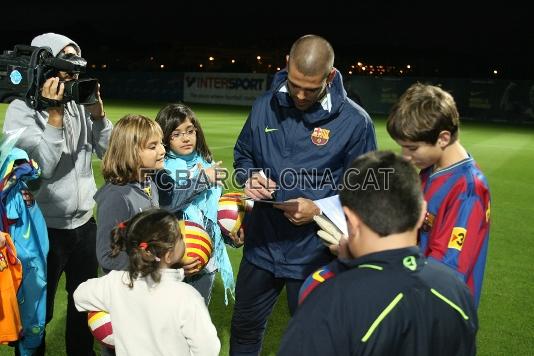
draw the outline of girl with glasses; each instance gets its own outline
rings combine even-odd
[[[183,219],[190,220],[203,226],[210,235],[214,248],[213,255],[209,262],[202,270],[198,271],[200,260],[183,266],[186,273],[186,281],[198,290],[205,300],[206,304],[209,304],[216,271],[220,271],[225,291],[225,302],[227,303],[227,290],[234,291],[234,281],[232,267],[226,249],[224,240],[217,222],[218,201],[222,193],[222,187],[221,177],[226,177],[226,172],[224,168],[220,168],[221,161],[214,162],[199,121],[194,113],[188,106],[181,104],[169,104],[160,110],[155,121],[161,126],[163,133],[163,140],[166,150],[164,165],[165,169],[165,175],[173,180],[163,182],[162,178],[157,179],[160,196],[160,206],[176,212],[181,212]]]

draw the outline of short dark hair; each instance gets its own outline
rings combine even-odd
[[[164,258],[166,252],[173,248],[177,242],[183,239],[180,231],[178,218],[166,210],[158,208],[153,208],[139,213],[127,221],[120,223],[112,229],[111,236],[112,257],[118,255],[121,251],[125,251],[129,257],[129,268],[128,268],[130,280],[129,285],[132,289],[134,280],[139,276],[143,277],[150,275],[154,281],[159,282],[160,278],[159,267],[159,259]]]
[[[407,89],[392,108],[387,120],[386,127],[389,134],[394,140],[404,140],[412,142],[425,142],[433,145],[437,142],[440,132],[448,130],[451,134],[451,142],[455,142],[458,136],[459,120],[459,115],[456,104],[452,95],[439,87],[427,84],[415,83]]]
[[[400,156],[388,151],[374,151],[361,156],[354,160],[345,175],[345,180],[343,188],[340,193],[341,203],[357,214],[365,224],[381,237],[397,233],[405,232],[416,227],[420,216],[423,200],[420,179],[415,167],[408,161]]]
[[[334,62],[334,51],[331,45],[327,40],[320,36],[310,34],[301,37],[294,42],[290,50],[288,68],[290,70],[293,64],[297,70],[305,75],[314,76],[321,74],[326,78],[332,70]]]
[[[163,132],[163,142],[167,151],[169,150],[172,132],[181,124],[186,120],[189,119],[196,130],[196,145],[195,150],[208,162],[212,162],[212,154],[208,146],[202,129],[200,123],[195,114],[190,107],[181,103],[177,103],[173,104],[168,104],[159,111],[156,117],[156,121],[160,126]]]

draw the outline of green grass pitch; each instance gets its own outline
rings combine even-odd
[[[476,159],[487,177],[492,194],[492,222],[488,257],[479,313],[478,355],[523,355],[532,354],[534,347],[534,259],[534,228],[529,219],[534,219],[534,128],[512,126],[504,124],[478,123],[463,121],[461,131],[461,142]],[[232,154],[233,146],[248,113],[248,107],[221,106],[192,104],[204,130],[207,140],[216,160],[222,160],[225,167],[232,169]],[[228,355],[230,327],[233,303],[225,307],[221,281],[217,278],[210,307],[210,312],[222,344],[221,355]],[[66,297],[63,280],[56,295],[55,318],[47,327],[47,349],[49,355],[65,355],[64,340]],[[275,355],[288,320],[288,312],[284,293],[270,318],[263,348],[263,355]],[[153,118],[165,102],[129,102],[107,100],[106,105],[107,114],[114,122],[124,115],[130,113],[143,114]],[[373,115],[379,148],[400,151],[385,131],[385,117]],[[228,248],[235,272],[238,268],[242,251]],[[98,187],[103,183],[100,172],[100,161],[96,158],[93,164]],[[0,346],[0,355],[11,355],[13,350],[6,346]],[[4,121],[6,104],[0,104],[0,124]]]

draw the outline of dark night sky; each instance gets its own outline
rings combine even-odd
[[[11,49],[17,43],[29,43],[35,35],[46,32],[58,32],[73,38],[81,45],[84,57],[90,61],[98,61],[105,57],[120,57],[125,58],[163,53],[178,47],[248,49],[275,51],[281,60],[294,40],[304,34],[311,33],[322,35],[332,43],[338,58],[350,58],[391,63],[396,61],[448,65],[454,74],[454,68],[464,65],[473,67],[499,67],[504,75],[534,79],[534,29],[529,11],[514,7],[487,9],[485,5],[479,5],[475,10],[447,2],[427,3],[423,6],[403,4],[378,6],[362,5],[328,7],[326,2],[321,5],[306,6],[304,12],[295,5],[277,5],[267,2],[253,2],[250,10],[236,10],[227,3],[186,5],[174,2],[179,9],[173,9],[169,3],[146,2],[152,6],[137,7],[123,3],[97,4],[93,2],[84,2],[84,11],[75,9],[71,3],[61,10],[52,9],[51,5],[34,7],[35,13],[21,16],[4,16],[0,22],[0,49]]]

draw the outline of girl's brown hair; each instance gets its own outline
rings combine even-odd
[[[128,221],[119,224],[111,231],[111,240],[112,256],[118,255],[121,251],[125,251],[129,257],[129,274],[130,280],[129,287],[132,288],[134,281],[137,277],[144,277],[148,275],[155,281],[159,282],[161,277],[159,270],[159,261],[164,258],[166,253],[175,247],[175,244],[182,240],[182,236],[180,232],[178,220],[173,214],[163,209],[156,208],[147,210],[136,215]]]
[[[104,156],[102,166],[102,173],[105,181],[114,184],[123,185],[138,180],[141,167],[141,161],[139,153],[151,138],[156,136],[161,138],[163,135],[160,126],[150,118],[140,115],[129,114],[121,118],[116,124],[112,132],[107,150]]]
[[[189,119],[196,130],[196,145],[195,150],[208,162],[212,162],[212,154],[208,147],[204,134],[199,121],[193,111],[186,105],[179,103],[177,104],[169,104],[160,110],[156,117],[156,121],[160,126],[163,132],[163,142],[167,150],[168,150],[170,146],[171,136],[173,132],[177,127],[188,119]]]

